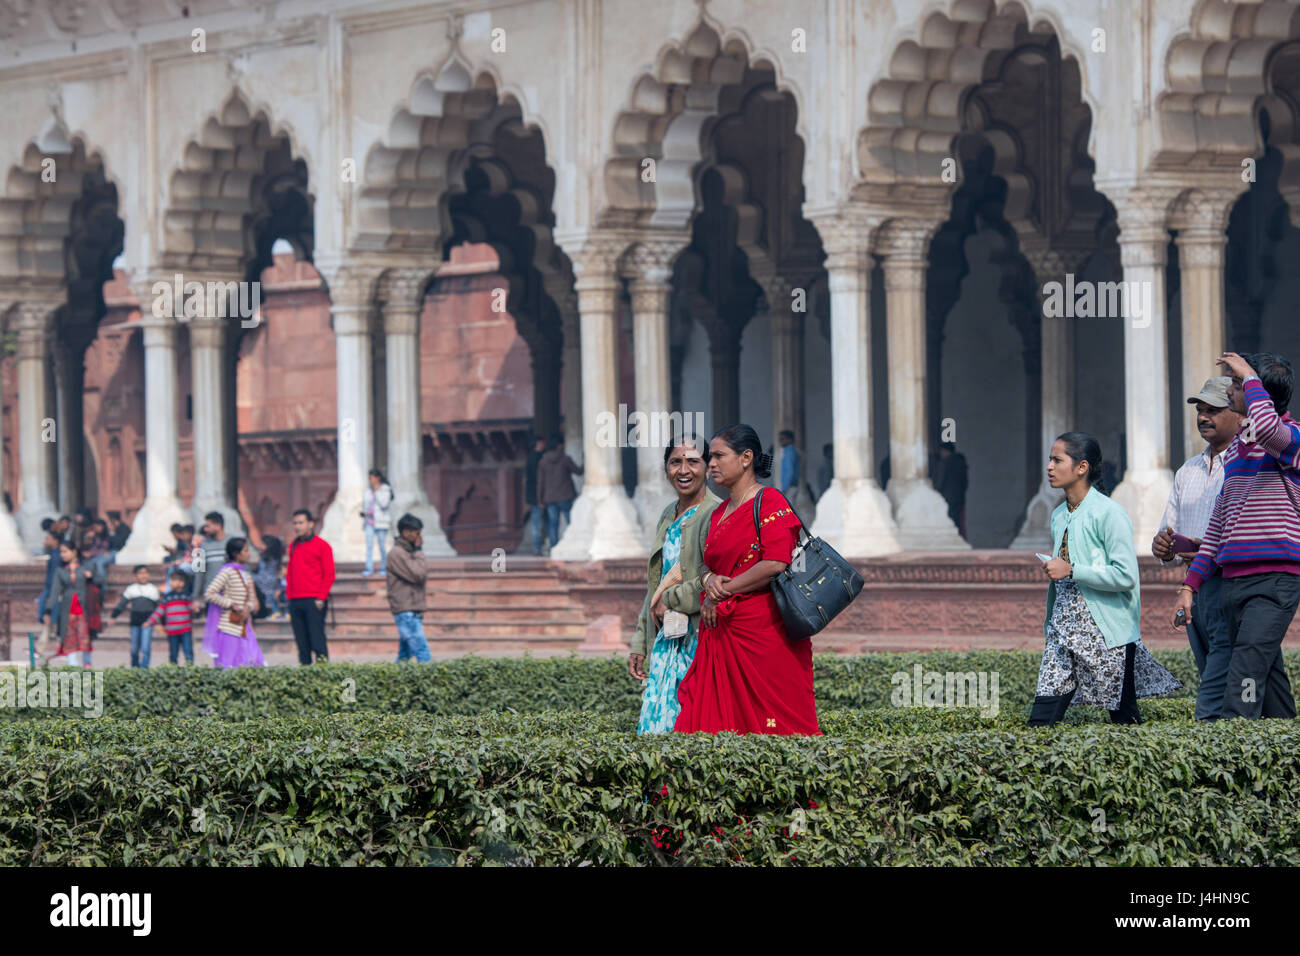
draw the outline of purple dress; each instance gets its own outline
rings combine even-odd
[[[218,625],[223,608],[211,602],[208,606],[203,643],[204,651],[213,657],[215,666],[225,668],[251,666],[265,666],[266,662],[259,647],[251,619],[247,623],[245,637],[241,638],[220,631]],[[243,565],[231,562],[224,565],[220,570],[231,568],[244,572]]]

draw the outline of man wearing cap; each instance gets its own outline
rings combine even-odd
[[[1195,406],[1199,433],[1207,443],[1206,447],[1185,462],[1178,470],[1159,531],[1152,543],[1152,553],[1164,564],[1177,560],[1189,564],[1196,552],[1174,555],[1173,534],[1189,538],[1199,549],[1224,480],[1223,454],[1234,439],[1243,417],[1232,409],[1228,391],[1233,381],[1228,376],[1209,378],[1198,393],[1188,398],[1187,402]],[[1232,646],[1231,633],[1220,604],[1221,577],[1217,573],[1204,583],[1196,595],[1191,618],[1187,623],[1188,639],[1201,678],[1194,712],[1197,720],[1216,720],[1221,713]]]

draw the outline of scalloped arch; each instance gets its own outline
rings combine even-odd
[[[706,158],[704,144],[709,129],[753,84],[753,73],[770,73],[775,89],[794,98],[796,110],[796,135],[806,142],[802,90],[783,73],[780,59],[774,52],[756,46],[741,29],[726,29],[704,13],[680,42],[665,43],[655,56],[653,66],[642,71],[633,82],[626,104],[614,121],[603,171],[606,205],[599,218],[630,224],[682,229],[689,221],[697,205],[696,172]],[[655,182],[642,181],[643,160],[655,160]]]
[[[270,109],[259,102],[250,102],[243,90],[235,86],[217,109],[210,112],[183,150],[181,161],[168,177],[163,201],[161,259],[169,265],[197,263],[223,269],[237,269],[247,256],[245,223],[253,210],[254,190],[267,173],[268,159],[281,152],[291,164],[298,159],[310,167],[310,156],[301,148],[291,123],[273,123]]]
[[[97,173],[121,195],[121,185],[106,163],[102,149],[87,147],[88,137],[82,130],[70,131],[58,120],[59,139],[72,150],[64,155],[46,153],[37,144],[37,138],[46,137],[50,127],[48,121],[39,134],[28,141],[18,162],[7,170],[0,200],[0,275],[61,283],[66,280],[65,244],[71,225],[70,217],[74,205],[81,197],[86,175]],[[47,158],[55,159],[55,182],[44,182],[42,161]]]
[[[1166,88],[1156,99],[1160,143],[1154,159],[1157,166],[1208,165],[1240,165],[1241,157],[1262,155],[1264,145],[1258,120],[1259,108],[1275,98],[1271,76],[1274,55],[1285,45],[1300,38],[1300,5],[1280,0],[1251,3],[1202,0],[1190,19],[1189,29],[1173,37],[1165,57]],[[1294,113],[1287,120],[1295,126]]]
[[[952,0],[922,12],[915,28],[902,32],[895,44],[885,76],[872,83],[868,95],[868,121],[857,136],[858,188],[895,187],[902,184],[934,185],[943,160],[951,156],[955,139],[963,130],[963,116],[970,94],[982,83],[995,78],[1009,56],[1026,47],[1057,42],[1062,60],[1071,61],[1080,73],[1080,95],[1094,116],[1097,108],[1089,91],[1083,56],[1063,28],[1059,16],[1046,7],[1033,11],[1020,0]]]

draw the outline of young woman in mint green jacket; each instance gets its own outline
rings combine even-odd
[[[1029,726],[1059,723],[1071,703],[1106,706],[1114,723],[1141,723],[1136,698],[1170,693],[1182,686],[1170,672],[1157,663],[1140,641],[1140,596],[1139,573],[1131,520],[1123,508],[1102,492],[1100,447],[1093,437],[1079,431],[1062,434],[1051,448],[1047,470],[1050,485],[1065,492],[1065,500],[1051,515],[1054,557],[1042,565],[1049,582],[1044,630],[1045,644]]]

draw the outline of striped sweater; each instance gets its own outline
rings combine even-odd
[[[1300,573],[1300,426],[1288,413],[1279,417],[1264,386],[1257,377],[1243,381],[1243,391],[1250,418],[1223,454],[1224,482],[1217,499],[1201,547],[1183,583],[1195,590],[1220,567],[1225,578],[1271,572]],[[1253,429],[1255,442],[1245,441]]]
[[[161,622],[165,635],[175,635],[191,631],[191,604],[182,591],[167,590],[163,593],[157,606],[143,626],[152,628]]]

